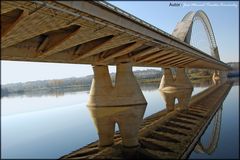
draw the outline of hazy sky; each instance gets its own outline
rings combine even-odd
[[[196,11],[200,9],[204,11],[208,16],[211,22],[219,50],[221,60],[225,62],[230,62],[239,60],[239,20],[238,14],[239,6],[239,2],[179,2],[180,6],[178,7],[170,7],[170,2],[148,1],[138,2],[140,1],[111,1],[109,2],[145,21],[171,34],[177,24],[183,17],[186,13],[192,10]],[[61,64],[51,63],[22,62],[11,61],[1,61],[1,84],[31,81],[35,80],[54,79],[73,77],[79,77],[92,74],[93,73],[90,65]],[[197,23],[193,25],[193,30],[191,44],[201,49],[206,52],[210,52],[209,51],[206,35],[203,31],[203,27],[201,23]],[[115,71],[115,67],[110,67],[110,72]],[[147,69],[140,66],[140,68],[134,68],[134,70],[139,69]]]

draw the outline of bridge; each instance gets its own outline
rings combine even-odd
[[[226,78],[226,72],[232,68],[220,60],[218,49],[210,22],[206,14],[202,11],[190,12],[179,22],[171,35],[132,15],[106,2],[100,1],[75,1],[71,2],[63,1],[59,2],[55,1],[3,1],[1,4],[1,60],[65,63],[80,64],[90,64],[93,66],[94,76],[90,92],[90,97],[88,103],[88,107],[93,111],[93,115],[98,115],[104,112],[104,108],[109,108],[114,107],[116,110],[123,106],[132,108],[135,114],[130,113],[131,121],[124,120],[123,115],[117,115],[107,123],[99,118],[94,119],[99,136],[99,147],[105,147],[113,144],[114,127],[115,123],[119,123],[123,146],[126,147],[135,147],[139,145],[137,135],[147,103],[132,72],[132,66],[161,67],[165,70],[159,88],[166,92],[181,89],[192,90],[192,85],[185,72],[185,68],[205,68],[214,70],[213,79]],[[200,19],[204,25],[211,48],[211,56],[189,44],[193,25],[195,21]],[[117,70],[115,84],[112,84],[108,69],[108,65],[116,65]],[[188,109],[189,98],[185,101],[180,103],[184,110]],[[176,68],[176,74],[174,78],[171,68]]]

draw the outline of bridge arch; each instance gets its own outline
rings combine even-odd
[[[211,56],[218,60],[220,60],[220,58],[216,41],[212,27],[209,19],[205,12],[201,10],[199,10],[196,12],[191,11],[186,14],[183,18],[177,25],[174,30],[172,34],[174,36],[182,41],[186,42],[186,43],[190,44],[191,37],[192,31],[192,27],[194,23],[196,20],[200,20],[204,26],[205,31],[206,31],[209,43],[210,44]]]

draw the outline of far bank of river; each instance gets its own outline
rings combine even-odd
[[[64,93],[72,93],[82,91],[89,91],[91,86],[91,83],[88,84],[84,85],[69,85],[64,87],[60,86],[51,87],[37,88],[27,90],[23,90],[19,92],[15,92],[1,93],[1,98],[6,97],[10,97],[23,96],[23,95],[31,97],[36,97],[46,95],[64,96]],[[143,89],[143,88],[147,90],[152,88],[154,87],[158,87],[160,83],[161,78],[147,78],[149,79],[144,79],[138,80],[139,83],[141,88]],[[193,86],[197,87],[201,86],[201,87],[210,85],[213,83],[211,78],[209,76],[205,77],[207,76],[203,77],[198,77],[200,78],[191,79]],[[233,81],[234,81],[235,85],[239,83],[239,79],[238,77],[234,77],[232,78],[228,78]]]

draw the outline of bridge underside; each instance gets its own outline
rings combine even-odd
[[[163,68],[176,67],[199,68],[205,68],[221,70],[227,70],[229,69],[223,62],[219,61],[191,46],[178,40],[172,36],[147,28],[147,27],[117,13],[95,2],[75,2],[75,9],[70,2],[68,3],[55,2],[37,3],[28,1],[3,1],[1,5],[1,60],[29,61],[40,62],[70,63],[77,64],[112,65],[125,62],[129,62],[134,66],[165,67]],[[106,16],[110,21],[105,20]]]

